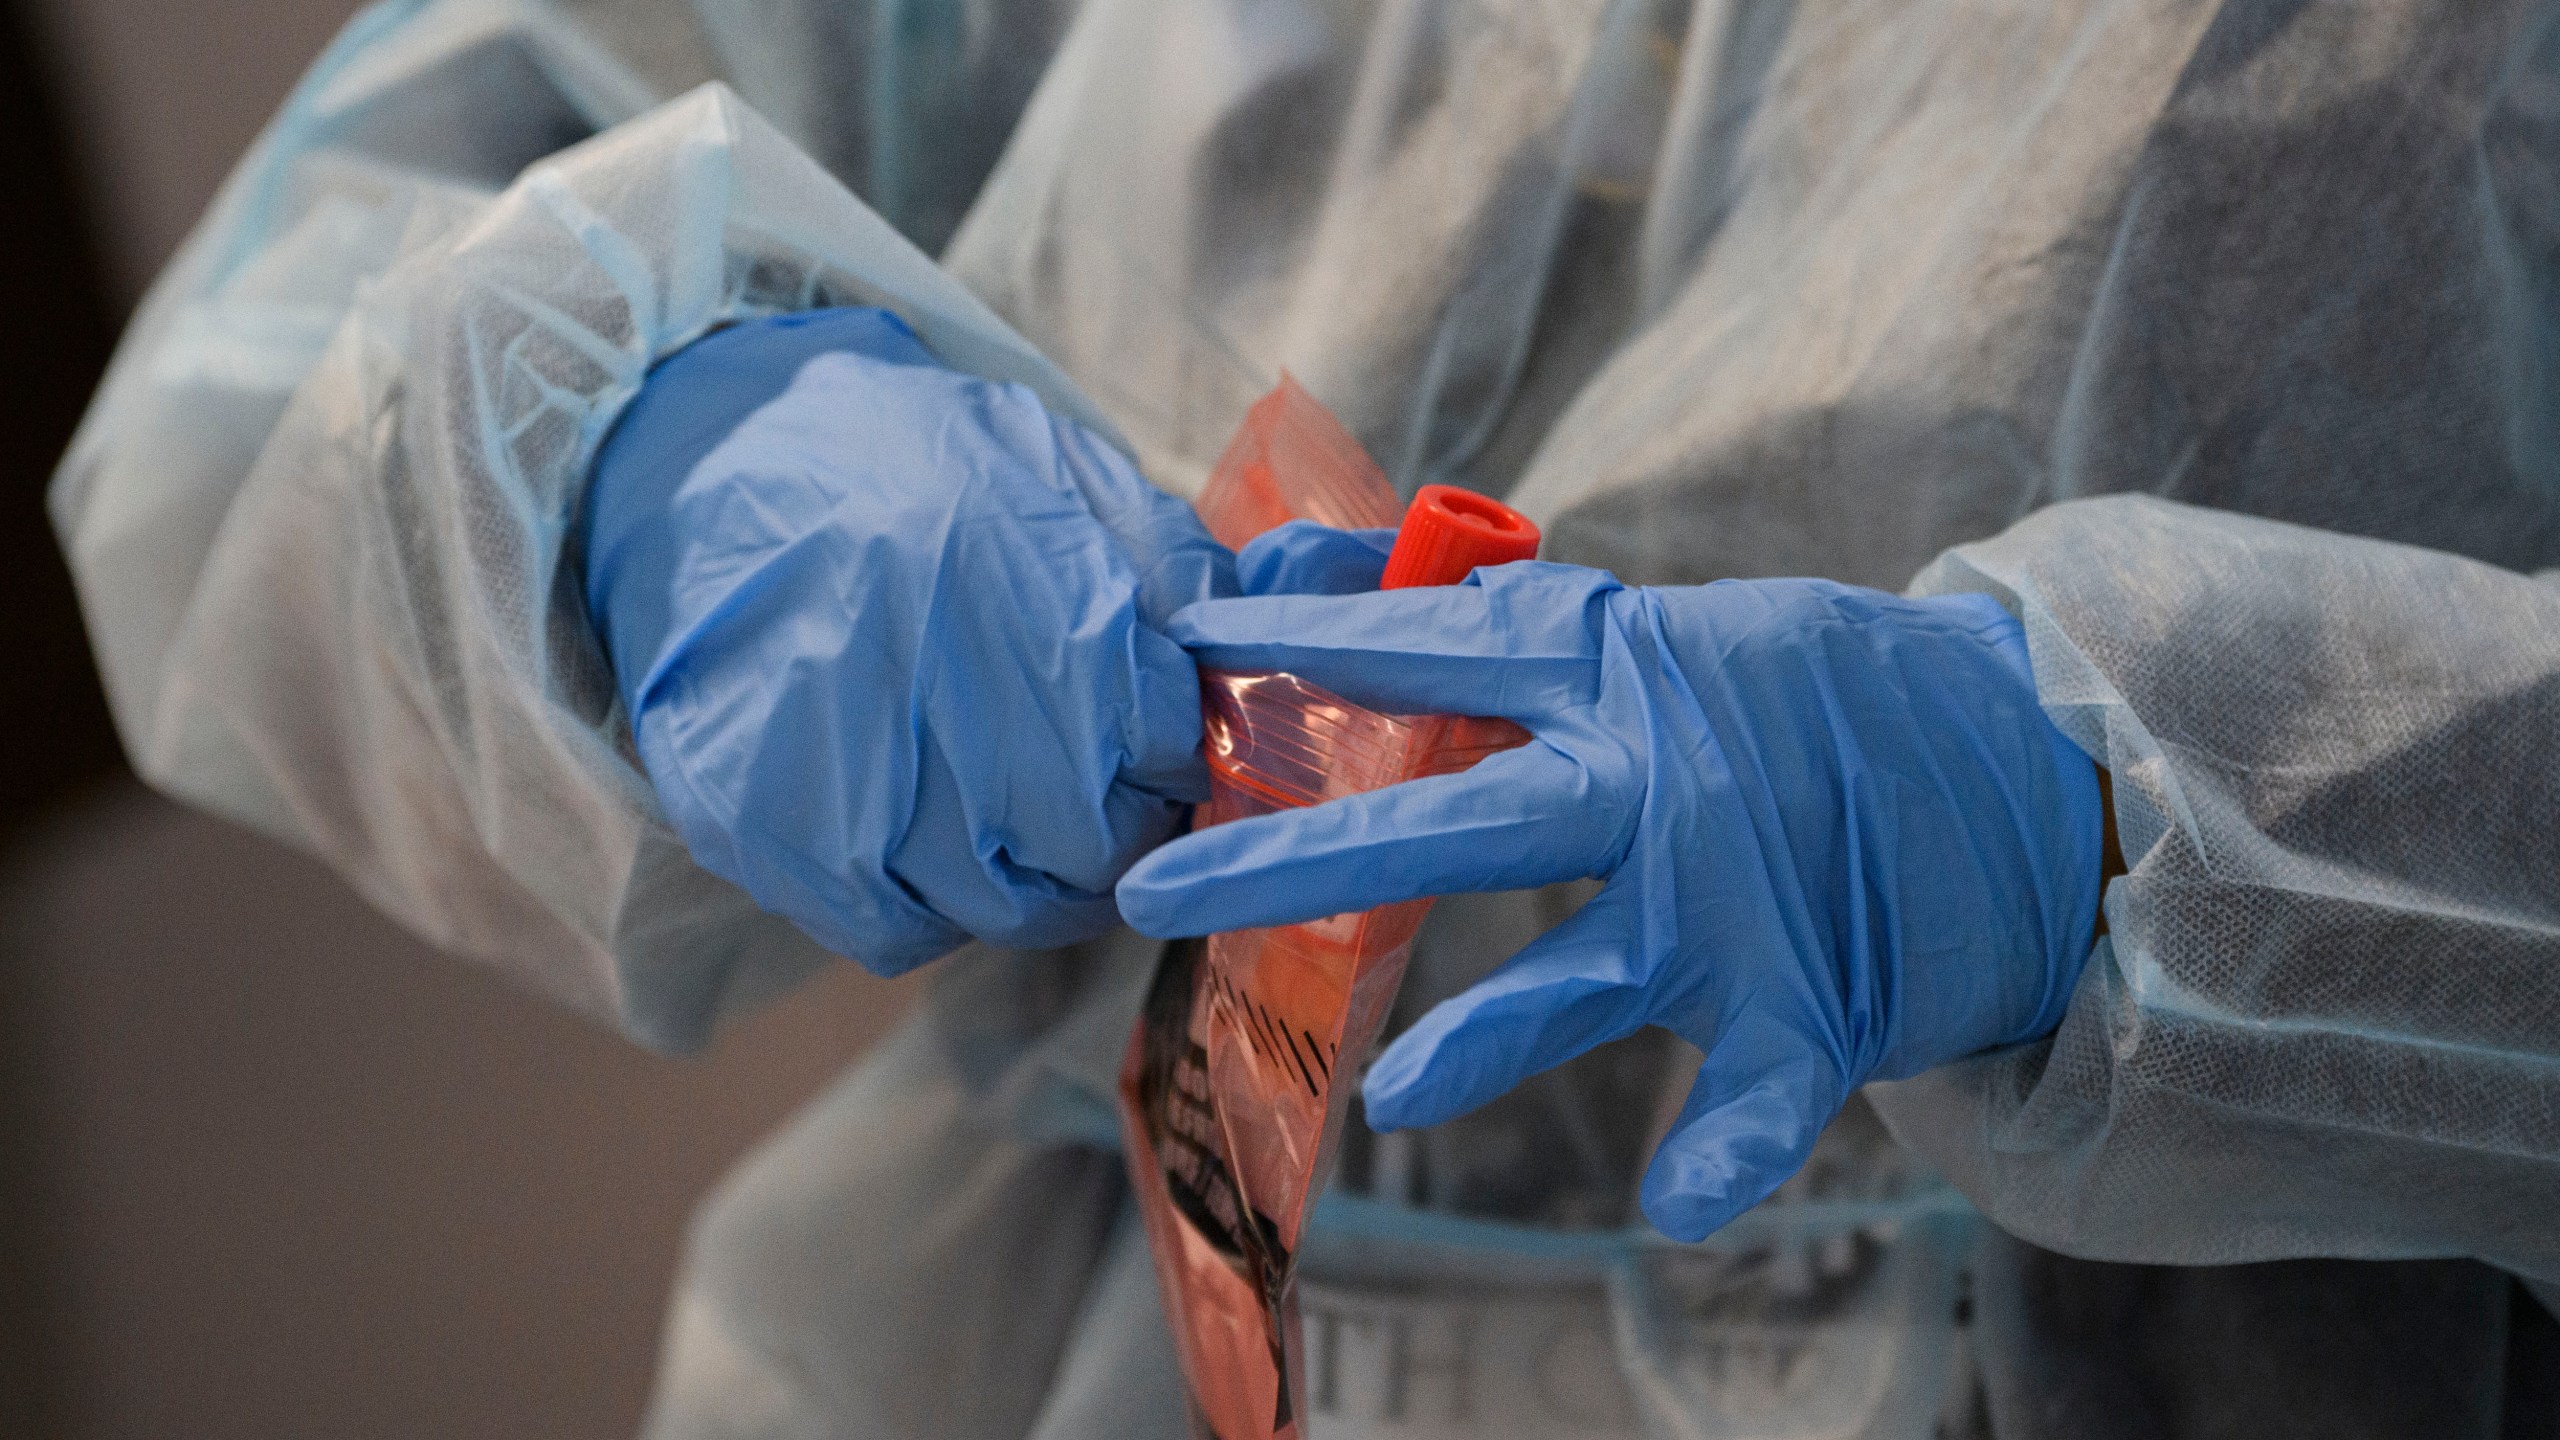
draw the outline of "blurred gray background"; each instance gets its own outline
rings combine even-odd
[[[15,323],[0,356],[0,603],[10,618],[10,705],[0,706],[0,1349],[0,1435],[89,1437],[470,1436],[608,1437],[631,1433],[645,1396],[663,1300],[690,1207],[727,1165],[885,1028],[912,993],[844,967],[690,1061],[655,1058],[400,934],[311,862],[150,796],[122,772],[41,505],[41,491],[123,317],[299,72],[355,7],[337,0],[0,0],[0,311]]]

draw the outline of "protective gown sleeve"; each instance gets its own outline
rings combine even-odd
[[[826,957],[694,864],[657,813],[580,602],[569,536],[593,452],[654,361],[715,327],[748,316],[827,305],[874,304],[899,312],[947,364],[1032,387],[1055,409],[1112,433],[1059,373],[806,155],[717,83],[664,104],[631,66],[559,10],[521,0],[429,0],[380,6],[357,18],[296,91],[142,308],[49,496],[128,755],[156,787],[320,854],[381,908],[443,947],[487,960],[661,1048],[698,1045],[719,1017],[793,982]]]
[[[2140,497],[2062,503],[1934,563],[1913,588],[1990,592],[2023,618],[2042,702],[2059,725],[2112,772],[2116,821],[2130,870],[2107,889],[2103,933],[2056,1036],[1869,1091],[1893,1128],[2010,1231],[2052,1249],[2108,1260],[2213,1264],[2296,1256],[2475,1256],[2533,1277],[2560,1272],[2560,778],[2560,585],[2455,556]]]

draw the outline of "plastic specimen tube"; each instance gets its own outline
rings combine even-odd
[[[1298,1440],[1306,1404],[1292,1261],[1307,1211],[1328,1175],[1358,1073],[1383,1026],[1429,900],[1286,926],[1231,932],[1169,946],[1124,1060],[1120,1101],[1124,1148],[1188,1388],[1194,1435],[1221,1440]],[[1285,673],[1202,674],[1212,799],[1194,823],[1215,824],[1460,769],[1528,737],[1508,722],[1447,716],[1399,717],[1369,711]],[[1396,510],[1386,479],[1328,412],[1287,378],[1251,411],[1198,502],[1212,533],[1232,546],[1291,518],[1312,518],[1342,527],[1381,526]],[[1534,556],[1539,532],[1509,507],[1451,486],[1428,486],[1406,512],[1386,573],[1388,586],[1457,583],[1478,567]]]

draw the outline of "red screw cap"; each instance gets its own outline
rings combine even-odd
[[[1530,520],[1504,504],[1453,485],[1428,485],[1416,494],[1401,524],[1381,584],[1382,589],[1462,583],[1476,568],[1534,558],[1541,542],[1540,531]]]

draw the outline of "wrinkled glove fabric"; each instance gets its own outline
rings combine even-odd
[[[663,808],[697,860],[834,951],[898,974],[974,938],[1041,948],[1093,937],[1115,924],[1111,884],[1204,794],[1196,675],[1187,656],[1154,628],[1185,602],[1232,591],[1232,562],[1182,503],[1153,489],[1098,435],[1050,413],[1029,391],[950,371],[886,311],[853,308],[762,320],[703,339],[655,371],[601,454],[586,516],[588,605],[607,644],[638,748]]]

